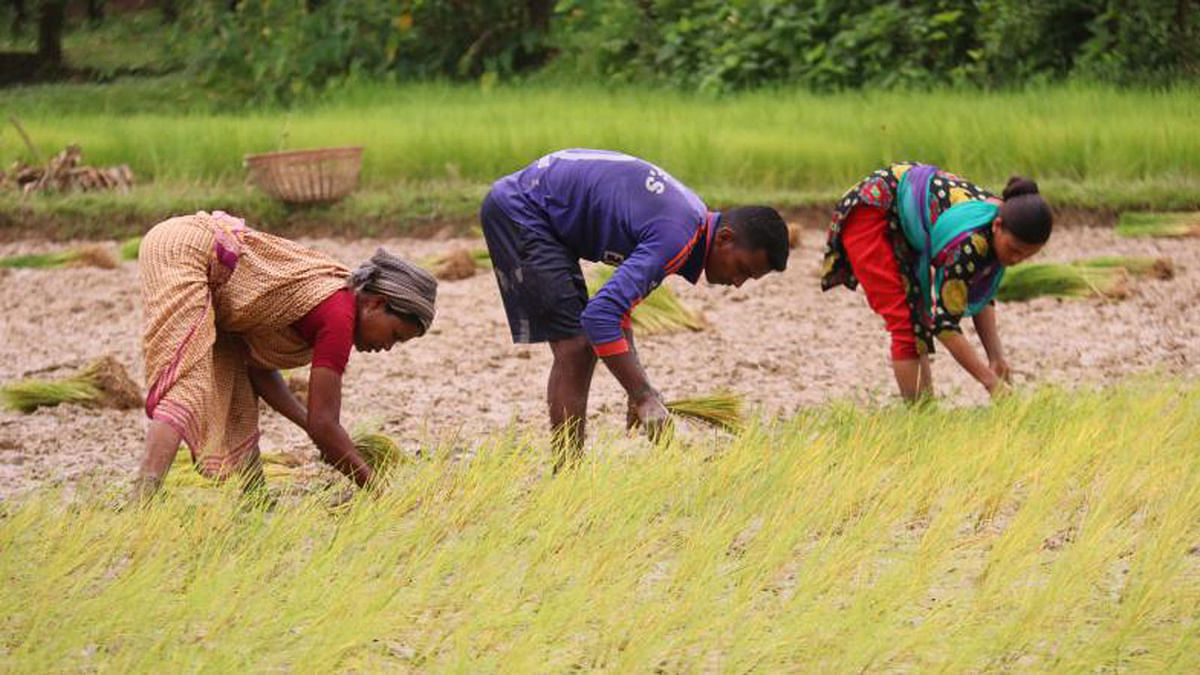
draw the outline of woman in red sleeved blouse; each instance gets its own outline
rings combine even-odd
[[[1052,232],[1052,214],[1033,180],[1013,176],[1000,198],[951,173],[930,165],[899,163],[873,172],[843,196],[832,218],[821,284],[824,291],[842,284],[851,289],[862,283],[870,306],[883,317],[892,338],[891,355],[894,374],[902,396],[910,401],[933,392],[929,357],[936,337],[959,364],[993,395],[1003,391],[1010,376],[998,334],[993,301],[1006,267],[1019,263],[1040,251]],[[981,360],[962,335],[959,322],[965,316],[971,316],[988,360]]]
[[[374,478],[340,422],[341,380],[352,346],[359,351],[381,351],[425,333],[433,318],[437,283],[428,273],[382,250],[352,273],[335,260],[288,240],[246,228],[244,221],[221,212],[201,213],[160,222],[144,237],[139,254],[144,309],[148,428],[143,458],[133,492],[141,500],[156,491],[173,460],[181,441],[188,445],[197,469],[215,479],[237,474],[252,481],[261,475],[258,444],[258,398],[305,430],[325,460],[362,487]],[[311,364],[307,406],[302,406],[287,388],[278,370]]]

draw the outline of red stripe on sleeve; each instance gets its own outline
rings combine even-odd
[[[598,357],[603,357],[614,356],[630,352],[628,342],[623,336],[621,339],[606,343],[594,345],[594,350]]]
[[[690,241],[666,264],[665,269],[667,275],[671,274],[678,270],[686,261],[696,244],[707,230],[707,222],[698,227]]]

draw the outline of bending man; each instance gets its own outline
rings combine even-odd
[[[481,221],[515,344],[549,342],[554,359],[547,390],[551,427],[556,439],[556,470],[570,457],[578,456],[583,444],[589,388],[597,357],[601,358],[628,394],[630,414],[653,435],[668,417],[658,392],[652,387],[638,359],[630,326],[629,311],[670,274],[677,274],[695,284],[703,271],[708,283],[735,286],[786,267],[788,252],[787,227],[775,209],[757,206],[712,213],[695,194],[656,165],[628,155],[604,150],[567,149],[542,157],[524,169],[497,181],[481,206]],[[616,265],[618,269],[590,301],[579,259]]]

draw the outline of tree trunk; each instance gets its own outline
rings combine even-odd
[[[532,26],[536,28],[543,36],[549,33],[550,26],[550,21],[552,16],[555,3],[551,0],[528,0],[527,5]]]
[[[13,38],[19,37],[23,30],[28,19],[28,11],[25,0],[10,0],[10,4],[14,11],[12,22],[10,28],[10,32]]]
[[[38,54],[39,61],[43,67],[59,67],[62,62],[62,40],[65,18],[65,0],[42,0],[39,13]]]
[[[174,0],[159,0],[159,6],[164,22],[169,23],[173,23],[177,21],[179,17],[179,11],[177,2]]]
[[[1197,50],[1191,24],[1191,13],[1196,0],[1176,0],[1175,24],[1174,31],[1180,47],[1177,66],[1186,74],[1194,77],[1197,73]]]
[[[104,17],[104,0],[87,0],[87,15],[89,23],[96,24],[101,22]]]

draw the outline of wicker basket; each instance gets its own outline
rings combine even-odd
[[[340,200],[356,188],[361,168],[363,147],[341,147],[247,155],[244,160],[251,181],[268,194],[286,203],[293,204],[331,203]]]

